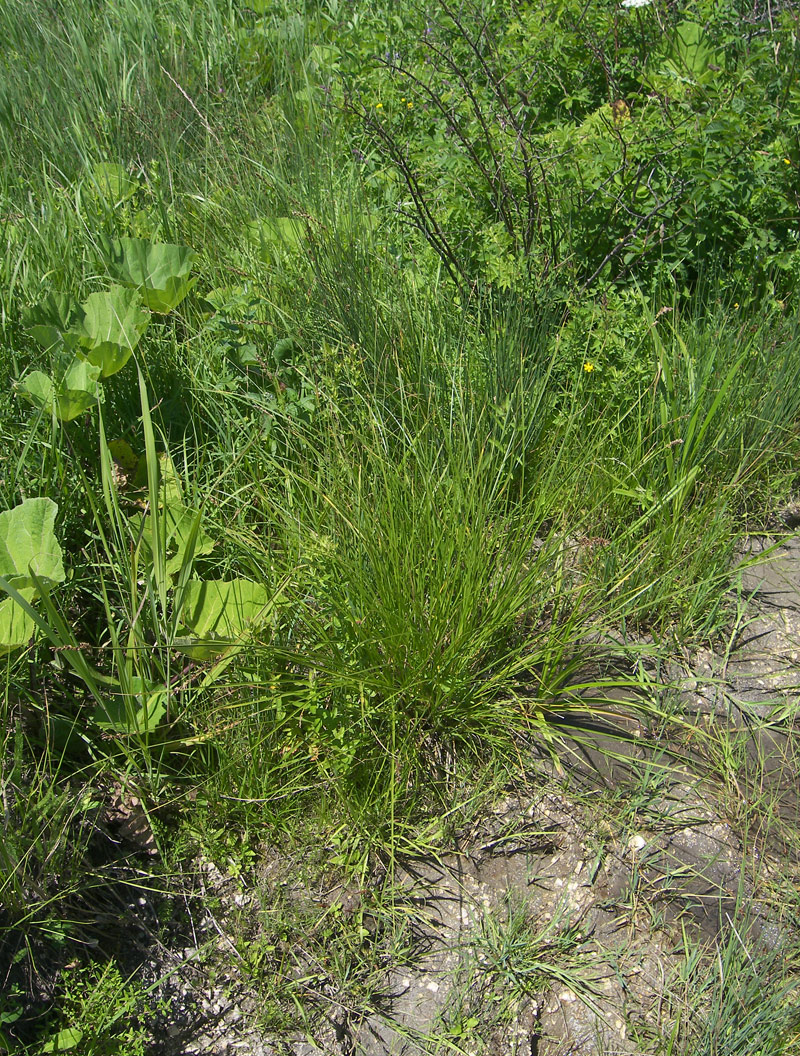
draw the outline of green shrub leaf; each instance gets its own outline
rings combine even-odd
[[[127,476],[132,476],[136,471],[139,465],[140,457],[126,440],[122,438],[118,438],[110,441],[108,445],[110,453],[114,461]]]
[[[68,348],[82,350],[83,357],[101,369],[103,379],[122,369],[150,322],[150,315],[142,306],[142,300],[137,290],[115,285],[110,290],[93,293],[81,306],[65,295],[52,293],[26,314],[30,333],[47,350],[64,345]]]
[[[675,28],[671,51],[665,65],[666,72],[680,81],[698,84],[704,83],[713,78],[713,72],[709,68],[716,57],[702,26],[692,21],[683,21]]]
[[[62,1030],[42,1046],[41,1053],[56,1053],[69,1051],[74,1049],[83,1039],[83,1031],[75,1027],[69,1027]]]
[[[138,291],[115,285],[109,290],[92,294],[83,305],[84,316],[75,332],[89,362],[100,368],[102,377],[106,378],[123,368],[150,322],[149,313],[142,308],[141,300]]]
[[[217,580],[202,581],[193,579],[187,586],[182,616],[187,632],[187,641],[177,644],[182,651],[194,659],[205,659],[215,656],[241,637],[249,627],[266,617],[269,600],[267,589],[262,585],[244,580],[239,579],[231,581]]]
[[[110,695],[104,703],[93,710],[92,717],[94,721],[100,728],[124,734],[134,733],[145,734],[154,732],[166,714],[169,691],[163,683],[151,683],[138,676],[132,676],[129,681],[127,694],[121,690]]]
[[[162,545],[165,549],[167,559],[165,567],[167,574],[171,576],[179,573],[187,557],[195,522],[200,515],[197,511],[183,506],[176,502],[167,502],[159,520],[160,530],[164,537],[158,541],[153,538],[154,520],[151,514],[137,514],[132,517],[131,521],[136,531],[142,533],[142,547],[145,553],[151,556],[155,545]],[[191,557],[206,555],[212,551],[215,544],[213,539],[198,527]]]
[[[76,359],[69,368],[60,384],[54,384],[51,377],[39,371],[30,372],[22,381],[20,391],[22,396],[40,408],[52,412],[54,403],[57,416],[61,421],[71,421],[89,409],[97,403],[100,393],[98,382],[101,375],[101,368],[81,359]]]
[[[266,263],[271,263],[275,255],[298,250],[303,243],[305,236],[305,230],[302,222],[290,217],[281,216],[277,217],[257,219],[248,224],[247,235],[249,242],[258,250],[259,258]]]
[[[54,525],[58,510],[57,504],[47,498],[30,498],[10,510],[0,513],[0,576],[16,589],[36,587],[33,574],[48,585],[63,582],[65,578],[61,549],[54,533]]]
[[[91,177],[94,190],[111,205],[119,205],[133,196],[138,188],[138,183],[128,175],[127,171],[120,164],[109,162],[100,162],[91,167]]]
[[[48,350],[62,341],[66,332],[82,318],[82,308],[69,296],[62,293],[50,292],[42,301],[27,310],[24,314],[24,320],[31,334],[38,343]]]
[[[0,603],[0,657],[25,646],[35,633],[36,628],[35,621],[13,598],[7,598]],[[26,601],[32,601],[36,593],[34,588],[24,588],[19,592]]]
[[[155,312],[164,314],[170,312],[182,301],[194,284],[195,280],[190,280],[189,275],[196,256],[195,252],[186,246],[151,242],[139,239],[121,238],[110,243],[108,247],[108,266],[112,273],[120,282],[138,289],[147,308]]]

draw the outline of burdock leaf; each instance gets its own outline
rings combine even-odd
[[[230,581],[220,580],[193,580],[187,586],[182,616],[186,631],[185,642],[179,645],[180,650],[195,659],[207,659],[218,654],[241,638],[249,628],[267,617],[270,598],[268,591],[263,585],[240,579]]]
[[[84,316],[79,326],[75,329],[87,360],[101,369],[101,376],[105,378],[121,370],[125,365],[150,322],[150,314],[143,309],[138,291],[115,285],[108,290],[92,294],[83,305]]]
[[[35,622],[28,612],[12,598],[9,597],[0,602],[0,657],[25,646],[35,633],[36,627]],[[26,601],[32,601],[36,591],[32,588],[24,588],[19,592]]]
[[[0,514],[0,576],[18,590],[36,586],[34,576],[48,584],[64,582],[65,576],[61,549],[54,532],[54,526],[59,507],[49,498],[30,498],[15,507]]]
[[[146,240],[129,238],[120,238],[108,243],[108,266],[113,275],[121,282],[138,290],[146,306],[152,311],[165,314],[171,311],[182,301],[195,282],[188,277],[197,255],[190,247],[163,243],[152,243]]]

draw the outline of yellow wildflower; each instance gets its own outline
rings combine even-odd
[[[791,160],[789,158],[785,158],[783,159],[785,164],[789,165],[791,164]]]
[[[593,372],[595,370],[595,366],[592,362],[588,361],[583,364],[583,368],[584,372],[589,373]]]
[[[383,108],[383,104],[380,102],[379,102],[375,104],[376,109],[381,109]]]

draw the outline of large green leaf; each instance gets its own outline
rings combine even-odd
[[[165,716],[170,692],[163,683],[151,683],[138,676],[134,676],[129,679],[127,692],[120,691],[110,695],[107,701],[93,710],[92,717],[94,721],[100,728],[120,733],[131,733],[146,734],[154,731]]]
[[[56,412],[62,420],[68,421],[95,404],[100,397],[102,391],[99,382],[102,375],[100,367],[76,357],[65,373],[56,391]]]
[[[121,238],[108,243],[108,265],[111,272],[120,282],[138,289],[147,307],[153,312],[166,313],[172,310],[184,299],[196,280],[190,280],[189,275],[196,256],[195,252],[186,246],[151,242],[139,239]]]
[[[709,68],[716,61],[716,54],[703,27],[696,22],[684,20],[675,27],[669,55],[665,65],[666,72],[680,81],[696,84],[702,84],[714,79],[714,71]]]
[[[48,585],[63,582],[65,578],[61,549],[55,536],[54,525],[58,510],[57,504],[47,498],[30,498],[15,507],[0,514],[0,576],[17,589],[35,587],[34,575]]]
[[[7,597],[0,604],[0,657],[25,646],[35,633],[36,627],[35,621],[13,598]],[[32,601],[36,593],[34,588],[24,588],[19,592],[26,601]]]
[[[100,393],[98,382],[101,375],[101,368],[81,359],[76,359],[70,367],[59,384],[55,384],[49,376],[39,371],[30,372],[21,382],[20,394],[40,408],[52,412],[54,404],[57,416],[63,421],[71,421],[96,404]]]
[[[141,296],[137,290],[115,285],[110,290],[95,292],[80,306],[65,295],[52,293],[26,314],[31,335],[47,349],[63,348],[83,350],[83,355],[91,363],[99,367],[104,378],[122,369],[149,324],[150,315],[142,306]]]
[[[61,1030],[43,1045],[40,1051],[42,1054],[59,1053],[74,1050],[81,1042],[85,1033],[76,1027],[68,1027]]]
[[[128,442],[123,438],[120,438],[109,441],[108,445],[109,451],[115,463],[126,477],[132,477],[135,473],[139,465],[141,456],[136,453]]]
[[[160,452],[156,458],[156,473],[158,482],[159,500],[159,508],[171,506],[178,508],[183,505],[183,487],[170,455],[166,452]],[[146,488],[148,484],[148,463],[147,454],[138,457],[131,484],[136,488]]]
[[[166,561],[165,568],[168,575],[178,574],[187,558],[196,521],[201,516],[197,511],[173,502],[166,505],[161,512],[157,521],[161,535],[161,540],[154,539],[156,521],[151,514],[136,514],[130,519],[137,533],[141,533],[143,551],[151,556],[156,545],[161,545],[165,550]],[[191,557],[209,554],[215,545],[214,540],[201,529],[198,524]]]
[[[220,653],[231,644],[241,639],[248,628],[266,618],[270,599],[267,589],[262,585],[244,580],[192,580],[187,586],[182,615],[186,633],[183,640],[176,643],[183,652],[195,659],[207,659]]]
[[[91,167],[91,177],[94,191],[109,204],[115,206],[124,202],[135,194],[139,185],[127,172],[121,165],[111,162],[100,162]]]
[[[242,286],[224,286],[215,288],[203,294],[203,300],[209,304],[216,312],[245,311],[250,297],[246,288]]]
[[[79,305],[68,295],[56,292],[49,292],[41,302],[25,311],[24,318],[30,332],[36,341],[48,350],[62,341],[64,335],[75,323],[81,320],[83,312]]]
[[[250,222],[247,227],[247,239],[258,251],[259,258],[265,263],[272,263],[275,257],[299,249],[305,238],[305,231],[302,221],[290,217],[280,216],[279,217],[261,218]]]
[[[116,285],[109,290],[93,293],[83,304],[83,318],[74,330],[89,362],[101,369],[101,376],[105,378],[119,371],[127,362],[150,321],[150,314],[143,309],[139,291]]]

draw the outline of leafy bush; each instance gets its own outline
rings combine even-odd
[[[366,169],[379,192],[420,230],[455,279],[510,287],[524,278],[582,289],[634,281],[643,288],[670,277],[680,288],[712,270],[724,271],[729,285],[785,296],[795,284],[797,154],[782,114],[796,87],[792,45],[794,18],[788,9],[757,33],[741,34],[742,16],[733,5],[716,5],[686,16],[657,4],[598,8],[586,19],[584,5],[569,1],[546,6],[438,4],[433,11],[411,10],[398,49],[375,30],[372,70],[342,64],[348,111],[362,123],[368,142]],[[368,49],[361,30],[359,57]]]

